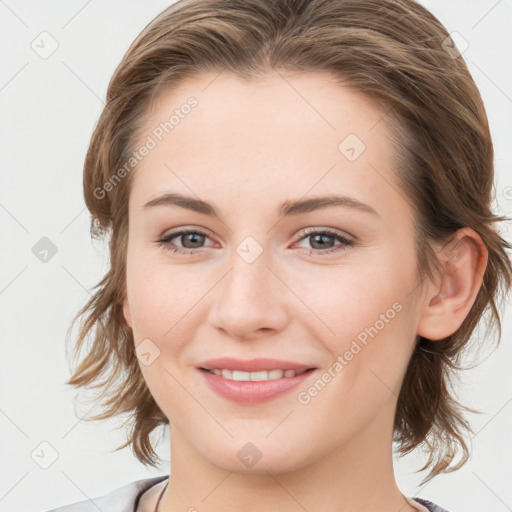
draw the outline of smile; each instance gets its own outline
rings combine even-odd
[[[220,397],[237,403],[241,405],[252,405],[270,401],[288,393],[308,379],[318,371],[315,367],[303,370],[284,370],[279,369],[264,371],[249,372],[225,369],[209,369],[199,368],[198,370],[209,388]]]
[[[274,369],[267,371],[261,371],[249,372],[240,370],[220,369],[213,369],[211,370],[203,369],[215,375],[222,376],[222,378],[237,381],[263,381],[294,377],[309,370],[303,370],[299,371],[293,370],[288,370]]]

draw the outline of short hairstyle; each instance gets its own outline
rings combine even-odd
[[[440,473],[457,470],[467,462],[469,453],[465,437],[472,429],[463,411],[480,412],[459,404],[454,395],[452,378],[461,367],[461,358],[474,330],[485,317],[486,329],[476,342],[487,345],[487,337],[497,326],[501,339],[501,325],[498,301],[501,290],[503,300],[512,283],[512,265],[507,252],[512,246],[498,234],[495,224],[509,218],[493,214],[493,147],[483,101],[462,57],[451,47],[449,34],[437,18],[414,0],[179,0],[154,18],[141,32],[124,55],[109,84],[105,106],[93,132],[84,165],[83,182],[85,201],[91,216],[91,237],[109,237],[110,265],[91,299],[75,316],[70,327],[81,320],[73,356],[86,352],[67,385],[101,388],[104,412],[89,419],[100,420],[127,413],[130,427],[126,442],[116,450],[129,446],[141,463],[157,466],[159,460],[149,436],[157,427],[170,423],[153,398],[142,375],[136,355],[133,334],[123,317],[128,229],[128,203],[133,171],[109,188],[105,187],[132,155],[150,105],[160,92],[169,92],[184,79],[205,72],[229,72],[243,79],[257,78],[273,71],[327,72],[372,101],[390,127],[396,158],[394,169],[399,187],[414,208],[415,252],[420,279],[439,277],[440,260],[434,244],[450,244],[454,232],[467,226],[478,232],[488,250],[488,262],[478,294],[467,317],[456,332],[440,341],[418,337],[398,396],[393,439],[401,456],[421,445],[430,456],[421,470],[430,469],[425,482]]]

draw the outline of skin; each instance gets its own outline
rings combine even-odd
[[[150,365],[139,365],[155,401],[171,422],[171,480],[160,504],[160,512],[196,509],[209,512],[322,510],[326,512],[415,510],[396,485],[392,462],[393,421],[399,390],[418,335],[437,340],[454,333],[467,315],[481,285],[488,254],[478,234],[466,227],[458,232],[458,258],[444,264],[443,280],[419,282],[414,254],[412,208],[395,181],[389,127],[378,108],[352,89],[340,87],[327,73],[270,73],[263,78],[243,82],[227,72],[192,77],[157,98],[139,135],[141,144],[156,126],[194,95],[199,104],[135,167],[129,202],[129,235],[124,319],[133,330],[136,346],[148,338],[161,352]],[[258,406],[233,403],[217,395],[206,385],[196,366],[204,360],[225,355],[247,359],[263,356],[293,360],[321,368],[302,387]],[[396,302],[403,307],[306,406],[296,397],[345,353],[356,336],[374,323]],[[283,219],[276,210],[282,201],[334,194],[348,195],[372,206],[377,216],[341,205]],[[143,204],[165,192],[179,192],[213,203],[220,210],[219,218],[168,205],[144,209]],[[173,254],[155,241],[181,227],[207,234],[203,240],[180,235],[168,243],[194,251],[194,255]],[[303,234],[306,227],[331,228],[355,243],[345,247],[335,236],[325,239],[324,248],[343,247],[337,252],[323,255],[317,237]],[[352,132],[367,146],[357,159],[350,162],[337,147]],[[249,235],[261,246],[262,254],[250,264],[237,254],[237,246]],[[247,469],[236,454],[249,441],[263,454],[255,465]],[[165,482],[145,494],[138,511],[153,511]]]

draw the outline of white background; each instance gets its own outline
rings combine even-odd
[[[80,422],[84,413],[98,413],[78,404],[75,412],[74,391],[63,384],[70,376],[65,353],[65,335],[71,318],[86,301],[108,266],[107,246],[89,239],[89,215],[82,197],[82,165],[92,131],[102,109],[108,81],[132,40],[153,17],[170,4],[166,1],[141,2],[114,0],[107,2],[77,0],[48,2],[0,0],[0,102],[1,108],[0,137],[2,166],[0,189],[1,252],[0,279],[1,351],[0,366],[0,511],[36,512],[99,496],[135,480],[169,473],[169,448],[167,434],[157,450],[165,462],[159,470],[144,468],[128,449],[110,453],[125,440],[118,422]],[[403,494],[431,499],[451,512],[504,511],[512,509],[512,376],[509,368],[512,361],[512,311],[510,298],[503,324],[502,345],[479,366],[461,378],[460,401],[484,412],[469,417],[477,434],[473,440],[473,454],[469,463],[456,473],[439,476],[422,488],[418,485],[425,473],[414,473],[424,459],[415,454],[395,462],[397,479]],[[429,0],[422,3],[443,21],[449,32],[456,31],[470,44],[463,55],[483,96],[491,126],[496,155],[496,211],[512,215],[512,159],[512,68],[509,61],[512,48],[512,1]],[[30,47],[33,40],[45,30],[58,42],[58,50],[44,60]],[[47,469],[42,469],[30,456],[45,440],[58,451],[58,459]],[[42,263],[32,252],[32,248],[42,237],[48,237],[59,250],[47,263]],[[503,225],[505,238],[512,239],[510,226]]]

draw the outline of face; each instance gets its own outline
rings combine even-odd
[[[177,448],[228,471],[283,472],[306,466],[328,456],[356,456],[363,449],[389,450],[397,395],[414,346],[423,292],[418,283],[414,251],[412,209],[394,178],[390,132],[382,112],[362,96],[335,83],[332,76],[320,73],[270,74],[263,78],[244,82],[225,72],[187,79],[177,89],[161,95],[151,108],[137,147],[145,143],[149,149],[134,171],[129,203],[129,236],[127,260],[127,292],[123,310],[139,353],[147,353],[138,364],[154,398],[171,423],[171,439]],[[258,390],[246,393],[247,384],[200,370],[208,360],[219,357],[280,359],[315,369],[303,374],[289,390],[257,402]],[[197,211],[172,201],[154,201],[166,194],[180,194],[204,203]],[[212,380],[231,380],[234,399],[221,394],[210,385]],[[246,453],[262,457],[253,466],[240,462]],[[351,199],[315,203],[310,200],[338,196]],[[248,385],[270,390],[268,375],[263,383]],[[286,208],[300,200],[304,207]]]

